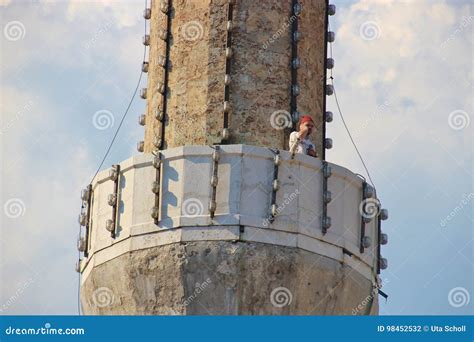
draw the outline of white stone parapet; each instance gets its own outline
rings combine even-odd
[[[106,221],[113,217],[113,208],[109,203],[109,195],[115,192],[115,183],[108,170],[101,171],[92,185],[91,207],[87,248],[88,257],[81,260],[82,283],[86,279],[92,268],[128,252],[178,242],[219,240],[250,241],[299,248],[331,258],[348,265],[371,281],[376,283],[378,256],[378,206],[375,214],[368,214],[370,221],[365,224],[365,235],[369,245],[361,251],[361,229],[363,217],[360,209],[363,198],[363,179],[343,167],[329,163],[331,174],[327,179],[327,188],[332,197],[327,206],[327,216],[331,218],[331,226],[324,235],[322,230],[324,196],[323,191],[323,161],[298,153],[293,160],[289,151],[279,151],[280,160],[275,188],[275,151],[262,147],[243,145],[220,145],[218,162],[213,161],[214,146],[184,146],[161,151],[161,166],[158,170],[152,164],[153,154],[145,154],[133,157],[120,163],[118,182],[115,239],[106,228]],[[159,197],[159,215],[157,225],[150,212]],[[277,189],[275,194],[276,216],[271,220],[273,188]],[[211,217],[209,208],[215,190],[215,215]],[[152,191],[152,183],[159,179],[158,198]],[[218,175],[212,186],[211,181],[215,171]],[[376,198],[368,198],[366,202],[376,202]]]

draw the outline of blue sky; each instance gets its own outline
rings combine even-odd
[[[469,1],[414,0],[336,1],[337,13],[330,20],[337,37],[333,47],[335,63],[334,76],[337,93],[345,118],[366,161],[384,207],[389,208],[390,220],[383,222],[383,231],[389,234],[389,244],[381,250],[390,267],[380,275],[386,284],[383,290],[391,296],[386,304],[382,298],[380,313],[385,315],[430,314],[467,314],[472,312],[474,272],[473,259],[473,95],[472,38],[474,19]],[[77,314],[77,273],[73,270],[76,259],[77,217],[80,207],[80,191],[90,180],[118,124],[138,79],[143,51],[143,1],[0,1],[1,25],[1,179],[0,309],[2,314]],[[334,112],[335,119],[328,127],[328,137],[333,138],[334,148],[328,152],[327,159],[364,175],[364,170],[351,145],[335,107],[334,98],[330,96],[327,107]],[[137,97],[105,166],[126,159],[136,153],[136,142],[142,139],[144,129],[137,124],[137,118],[144,110],[145,102]],[[97,121],[98,111],[104,121]]]

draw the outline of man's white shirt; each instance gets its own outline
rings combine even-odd
[[[295,131],[290,134],[289,143],[289,148],[292,152],[295,147],[295,143],[296,145],[296,151],[294,152],[299,153],[308,154],[309,149],[311,149],[315,150],[315,146],[311,141],[309,138],[301,139],[298,141],[299,132]]]

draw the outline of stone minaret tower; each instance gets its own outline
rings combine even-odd
[[[141,69],[148,74],[148,85],[139,94],[147,101],[147,110],[138,120],[145,128],[145,139],[137,144],[141,154],[100,173],[82,194],[83,205],[80,220],[84,232],[79,241],[79,249],[83,254],[77,268],[81,275],[81,304],[85,314],[262,314],[267,315],[292,314],[376,314],[378,310],[377,291],[380,285],[379,271],[388,264],[380,255],[380,245],[387,242],[387,236],[381,233],[381,221],[388,217],[386,209],[381,209],[374,188],[345,168],[325,161],[325,150],[333,145],[325,135],[325,123],[332,121],[332,113],[326,112],[325,98],[334,91],[326,82],[326,70],[333,67],[334,60],[327,58],[327,43],[334,41],[334,33],[327,31],[328,15],[335,14],[335,7],[324,0],[154,0],[143,16],[150,21],[150,32],[142,40],[149,48],[149,57]],[[288,153],[288,138],[300,115],[311,115],[317,126],[312,138],[320,158]]]

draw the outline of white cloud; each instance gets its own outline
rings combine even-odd
[[[442,141],[451,153],[460,153],[459,144],[469,145],[471,131],[467,129],[455,132],[447,125],[447,117],[452,110],[463,109],[472,113],[472,102],[469,84],[472,84],[471,52],[472,40],[467,27],[450,41],[449,59],[439,53],[439,47],[456,29],[468,14],[467,6],[456,7],[430,1],[403,2],[395,1],[361,1],[349,7],[339,9],[337,16],[330,19],[338,23],[334,48],[336,62],[335,77],[336,89],[347,120],[354,131],[358,132],[359,144],[374,167],[379,167],[387,156],[383,152],[386,148],[385,144],[403,133],[403,141],[396,140],[398,148],[391,151],[390,157],[403,158],[404,148],[424,151],[419,157],[427,163],[431,160],[440,160],[440,155],[428,133],[442,137]],[[353,151],[337,119],[334,125],[329,125],[329,133],[335,135],[335,148],[328,155],[344,165],[348,160],[353,160]],[[361,35],[360,26],[367,22],[376,23],[379,30],[379,38],[367,41]],[[390,104],[381,113],[378,109],[386,99]],[[468,148],[463,148],[463,157],[469,159],[470,153]],[[328,104],[335,111],[333,101],[330,97]],[[439,172],[442,177],[442,172],[433,167],[429,172]],[[361,170],[356,158],[354,168]],[[374,137],[379,137],[382,141],[376,141]],[[464,27],[468,21],[464,20]]]
[[[103,0],[91,2],[71,1],[67,9],[67,16],[68,20],[84,23],[90,22],[93,23],[98,24],[106,18],[115,24],[115,26],[119,28],[133,26],[142,21],[141,13],[130,11],[130,1]],[[142,5],[144,9],[144,1]]]
[[[76,221],[80,203],[79,197],[80,189],[91,175],[93,162],[84,144],[79,141],[73,141],[67,128],[56,123],[62,112],[51,102],[34,94],[2,87],[2,118],[6,119],[2,137],[2,177],[1,253],[0,257],[2,272],[9,275],[2,278],[2,287],[0,293],[0,309],[15,294],[22,284],[32,278],[31,286],[21,294],[21,299],[7,306],[6,313],[25,312],[20,303],[25,299],[27,304],[26,308],[36,307],[39,313],[46,297],[53,301],[56,293],[49,290],[45,283],[51,268],[56,268],[58,264],[64,265],[65,260],[69,263],[68,269],[62,269],[58,274],[74,274],[73,268],[76,257],[74,246],[78,228]],[[10,198],[19,198],[24,208],[24,214],[18,217],[9,217],[4,215],[4,205]],[[32,105],[26,109],[21,106],[27,99],[31,99]],[[42,295],[38,296],[37,287],[42,287]],[[38,111],[44,115],[38,116]]]
[[[123,63],[118,71],[129,76],[137,74],[141,63],[143,47],[141,40],[144,32],[142,12],[143,4],[124,1],[118,2],[105,1],[83,2],[79,1],[65,2],[50,1],[32,4],[29,11],[23,6],[12,4],[2,14],[5,21],[15,20],[21,22],[25,28],[26,33],[24,39],[16,41],[1,41],[5,44],[1,52],[1,70],[5,78],[15,78],[22,77],[26,69],[36,66],[42,63],[53,64],[62,69],[71,70],[94,67],[101,71],[106,70],[113,66]]]

